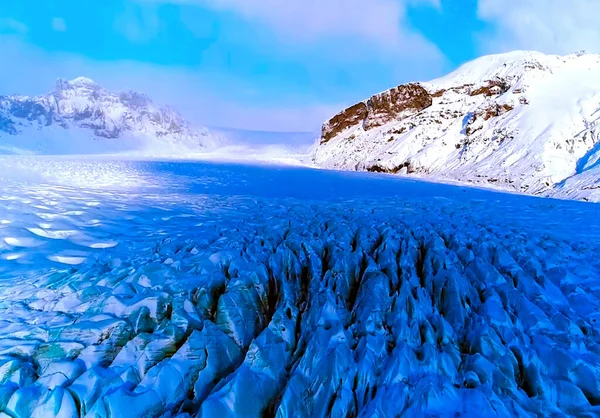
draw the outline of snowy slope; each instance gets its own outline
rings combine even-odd
[[[195,129],[174,110],[154,103],[146,95],[130,91],[111,93],[89,79],[81,77],[70,81],[58,80],[53,91],[44,95],[32,97],[15,95],[0,98],[0,154],[94,154],[132,152],[154,155],[178,154],[202,151],[213,148],[219,143],[218,137],[210,134],[206,128]]]
[[[536,52],[517,51],[511,53],[483,57],[465,65],[446,77],[429,82],[404,85],[379,94],[338,114],[323,126],[322,137],[313,157],[314,162],[322,167],[383,172],[417,174],[509,188],[524,192],[600,200],[600,195],[582,187],[596,182],[593,162],[600,130],[600,56],[582,53],[565,56],[544,55]]]

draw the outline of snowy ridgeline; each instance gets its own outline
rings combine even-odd
[[[264,161],[296,165],[308,160],[308,149],[319,135],[314,133],[258,132],[231,129],[196,127],[172,108],[154,103],[147,95],[132,91],[112,93],[88,78],[80,77],[70,81],[59,79],[53,91],[41,96],[0,96],[0,155],[109,155],[113,157],[130,157],[207,159]]]
[[[600,250],[600,225],[593,205],[530,198],[386,179],[372,179],[322,171],[216,167],[183,169],[177,165],[146,166],[137,171],[128,166],[118,176],[163,179],[170,170],[177,177],[163,186],[139,190],[140,180],[118,188],[84,189],[67,184],[49,186],[2,181],[0,202],[0,410],[3,417],[237,417],[372,417],[596,417],[600,412],[600,317],[597,255]],[[301,182],[335,188],[341,198],[296,199],[289,186]],[[363,179],[372,191],[396,190],[392,197],[360,198]],[[186,185],[192,180],[202,186],[199,195]],[[268,195],[281,182],[280,198]]]
[[[0,97],[0,154],[91,154],[134,153],[153,156],[184,155],[188,153],[207,151],[219,145],[221,139],[204,128],[195,128],[173,109],[155,104],[147,95],[131,91],[112,93],[87,78],[81,77],[70,81],[58,80],[53,91],[47,94],[33,97],[16,95]]]
[[[323,126],[320,144],[313,157],[316,164],[322,167],[415,175],[473,183],[514,190],[521,192],[598,201],[600,197],[599,145],[600,129],[600,55],[576,54],[562,57],[533,52],[517,51],[510,53],[483,57],[466,64],[446,77],[428,82],[403,85],[376,95],[341,112]]]

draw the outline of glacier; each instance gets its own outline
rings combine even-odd
[[[0,417],[349,417],[597,417],[600,413],[600,262],[600,225],[596,204],[545,199],[366,173],[326,171],[297,167],[178,161],[125,161],[39,157],[3,157],[0,168]]]

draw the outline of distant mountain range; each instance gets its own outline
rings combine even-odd
[[[53,91],[41,96],[24,96],[16,95],[0,97],[0,153],[68,154],[105,153],[129,151],[163,154],[174,154],[204,151],[218,146],[220,139],[204,128],[193,127],[178,113],[169,107],[157,105],[146,95],[132,91],[111,93],[90,79],[81,77],[70,81],[59,79]]]
[[[448,76],[430,82],[405,84],[376,95],[341,112],[324,124],[319,144],[312,158],[317,165],[330,168],[416,175],[496,186],[527,193],[600,201],[600,55],[580,53],[566,56],[545,55],[537,52],[517,51],[510,53],[483,57],[463,66]]]

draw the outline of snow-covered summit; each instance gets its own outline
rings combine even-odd
[[[519,77],[532,72],[534,70],[550,70],[553,66],[572,58],[574,55],[567,56],[549,55],[534,51],[513,51],[511,52],[484,56],[464,64],[454,71],[447,75],[432,81],[426,84],[442,86],[451,85],[458,83],[469,84],[491,79],[498,77]]]
[[[528,51],[517,51],[482,57],[462,66],[447,76],[428,82],[406,84],[378,94],[343,111],[324,124],[320,143],[314,155],[314,162],[325,167],[395,173],[414,173],[477,183],[492,184],[524,192],[553,194],[597,200],[592,187],[600,177],[600,170],[594,175],[597,165],[585,161],[596,161],[600,114],[600,55],[582,53],[560,56]],[[586,181],[573,179],[586,171]]]
[[[145,94],[132,91],[113,93],[88,78],[79,77],[72,80],[58,79],[53,90],[47,94],[33,97],[16,95],[0,97],[0,153],[28,153],[61,154],[126,152],[131,151],[163,155],[202,151],[216,147],[218,141],[207,129],[194,127],[177,112],[169,107],[156,104]]]
[[[91,79],[86,77],[78,77],[71,80],[67,80],[60,78],[57,79],[57,89],[65,89],[86,88],[102,88]]]

